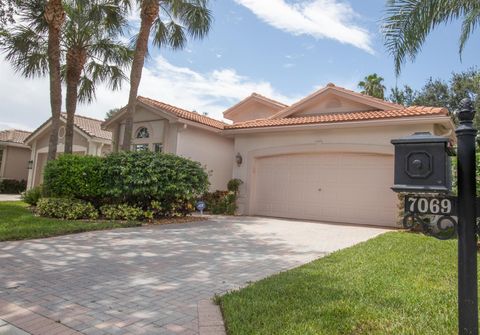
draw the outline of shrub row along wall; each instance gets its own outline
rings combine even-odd
[[[63,155],[46,165],[44,177],[44,194],[49,197],[59,197],[80,199],[91,203],[98,208],[104,205],[127,204],[147,210],[153,209],[157,215],[167,216],[175,214],[187,214],[194,210],[194,204],[197,198],[206,192],[209,186],[208,175],[200,164],[185,158],[169,154],[161,154],[149,152],[121,152],[102,157],[70,155]]]

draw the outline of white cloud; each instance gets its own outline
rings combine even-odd
[[[159,55],[150,61],[143,73],[139,94],[184,108],[202,113],[207,112],[210,116],[218,119],[222,119],[222,112],[254,91],[285,103],[291,103],[300,97],[282,95],[267,81],[253,79],[239,74],[236,70],[227,68],[203,73],[195,71],[187,67],[176,66]],[[49,95],[49,84],[46,78],[30,80],[25,79],[14,73],[6,61],[0,59],[0,100],[2,104],[0,111],[0,129],[12,127],[23,129],[35,129],[50,116]],[[112,92],[102,85],[97,88],[97,99],[92,105],[79,105],[76,113],[102,119],[109,109],[123,106],[127,103],[129,85],[125,83],[122,91]]]
[[[352,23],[358,15],[349,4],[340,0],[298,0],[294,3],[288,3],[284,0],[235,0],[237,3],[246,7],[262,20],[275,27],[295,35],[309,35],[319,39],[326,38],[333,39],[343,43],[352,45],[373,54],[374,52],[371,45],[371,38],[367,30]]]

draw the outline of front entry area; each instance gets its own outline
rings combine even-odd
[[[395,194],[390,188],[393,182],[393,157],[388,155],[353,153],[313,153],[311,154],[295,154],[257,158],[254,169],[252,210],[254,215],[348,223],[383,226],[395,226],[397,214],[397,198]]]

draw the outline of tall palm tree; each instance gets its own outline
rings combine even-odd
[[[73,149],[73,140],[74,118],[78,102],[91,102],[95,97],[95,88],[98,83],[105,82],[114,90],[120,88],[122,82],[126,77],[122,69],[130,64],[133,54],[131,50],[119,42],[116,38],[124,23],[124,16],[116,5],[114,0],[100,0],[96,1],[80,0],[64,1],[64,8],[67,15],[65,24],[60,34],[60,56],[61,64],[60,78],[64,80],[67,86],[66,99],[67,122],[65,140],[65,153],[71,153]],[[31,16],[29,20],[25,20],[3,38],[3,50],[15,69],[27,77],[43,76],[47,74],[48,70],[47,62],[48,56],[45,30],[40,28],[46,24],[42,16]]]
[[[153,35],[153,44],[158,47],[169,46],[175,49],[180,49],[184,47],[187,41],[187,35],[193,38],[201,38],[205,37],[210,29],[212,19],[211,12],[208,8],[208,0],[137,0],[140,7],[140,13],[141,23],[138,35],[135,44],[135,52],[130,75],[130,88],[128,106],[128,115],[126,121],[122,150],[130,151],[133,128],[133,118],[135,113],[136,101],[146,55],[148,51],[148,44],[150,35]]]
[[[385,86],[383,84],[384,78],[380,77],[375,73],[369,75],[364,78],[364,80],[359,82],[358,85],[362,90],[362,92],[361,93],[369,95],[377,98],[384,99]]]
[[[130,50],[116,39],[126,23],[121,7],[113,0],[92,1],[84,0],[74,0],[65,2],[65,8],[67,15],[64,37],[66,52],[65,74],[66,88],[66,105],[67,119],[65,139],[65,153],[72,153],[73,149],[74,119],[78,101],[83,102],[92,102],[94,95],[96,82],[107,82],[111,89],[116,90],[120,88],[122,81],[126,78],[122,69],[130,64],[133,54]]]
[[[463,18],[459,46],[459,53],[461,54],[467,41],[476,28],[480,23],[480,1],[476,0],[387,0],[386,15],[383,20],[383,33],[387,50],[393,55],[396,74],[400,74],[401,68],[407,58],[414,60],[429,33],[440,24],[449,22],[455,19]]]

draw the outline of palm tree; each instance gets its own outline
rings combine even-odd
[[[122,149],[127,151],[130,150],[133,128],[133,118],[135,113],[136,101],[146,54],[147,56],[149,38],[152,33],[153,37],[153,44],[158,47],[169,46],[175,49],[180,49],[185,46],[187,39],[187,35],[193,38],[201,38],[205,37],[210,29],[212,17],[211,12],[207,7],[208,0],[137,0],[140,7],[140,13],[141,23],[140,28],[135,45],[135,52],[130,75],[130,88],[127,115]]]
[[[377,98],[384,99],[385,86],[383,84],[384,78],[380,77],[375,73],[365,77],[364,80],[359,82],[358,85],[362,90],[362,92],[361,93],[369,95]]]
[[[455,19],[463,18],[459,47],[459,53],[461,54],[467,41],[477,26],[480,22],[480,1],[474,0],[389,0],[387,4],[386,14],[382,30],[385,40],[385,45],[389,52],[393,55],[396,74],[400,74],[401,68],[407,58],[414,60],[429,33],[440,24],[449,22]]]
[[[66,83],[66,105],[67,119],[65,139],[65,153],[72,153],[73,149],[74,119],[78,101],[83,102],[90,102],[94,99],[95,86],[96,82],[107,82],[111,89],[116,90],[120,88],[122,81],[126,79],[122,69],[130,64],[133,53],[116,39],[125,25],[125,16],[114,0],[95,1],[81,0],[66,1],[65,9],[67,14],[67,20],[64,35],[66,50],[65,79]]]
[[[65,81],[67,86],[66,99],[67,122],[65,140],[65,153],[71,153],[73,149],[73,140],[74,118],[77,106],[77,101],[91,103],[95,97],[95,88],[98,83],[105,82],[114,90],[120,88],[122,81],[127,78],[121,69],[130,64],[133,54],[131,50],[116,40],[117,35],[124,24],[124,16],[114,0],[91,1],[83,0],[64,1],[64,8],[67,15],[65,25],[60,34],[60,59],[62,63],[59,77]],[[21,25],[15,27],[10,33],[5,35],[3,40],[6,57],[12,64],[15,69],[27,77],[43,76],[47,74],[47,63],[48,56],[45,32],[42,28],[46,23],[42,16],[31,15],[28,20],[24,20]],[[41,0],[34,1],[40,4]]]

